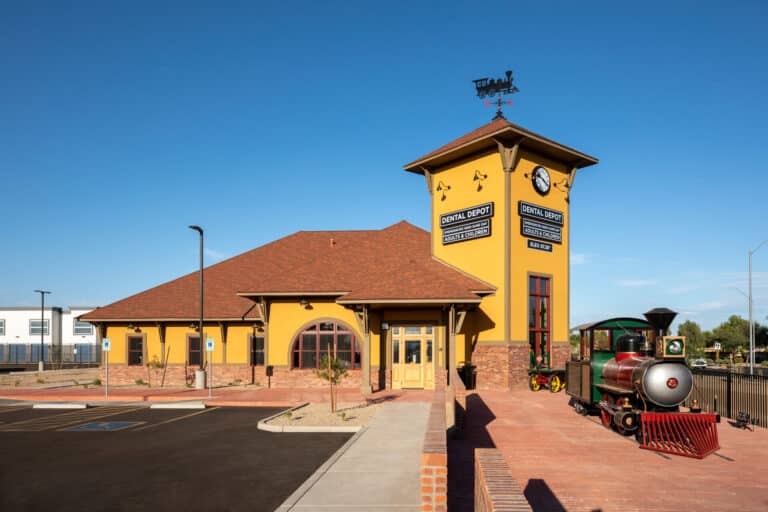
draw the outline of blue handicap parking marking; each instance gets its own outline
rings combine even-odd
[[[134,421],[113,421],[109,422],[91,422],[78,425],[71,427],[65,430],[72,431],[115,431],[129,428],[145,423],[141,421],[138,422]]]

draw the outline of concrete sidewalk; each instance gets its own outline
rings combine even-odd
[[[329,511],[359,511],[364,512],[393,511],[420,511],[420,455],[428,420],[430,404],[396,402],[384,404],[374,418],[369,427],[357,434],[280,506],[279,512],[316,510]]]
[[[329,393],[327,388],[284,388],[236,387],[214,388],[212,392],[212,398],[208,398],[208,390],[198,390],[186,388],[149,388],[145,386],[130,386],[128,387],[110,387],[108,401],[105,395],[105,389],[100,387],[86,389],[78,387],[70,387],[53,389],[27,388],[0,388],[0,399],[5,399],[40,402],[71,401],[93,404],[136,402],[163,402],[201,400],[208,406],[256,406],[289,407],[308,402],[315,403],[329,401]],[[348,403],[402,401],[431,402],[433,391],[409,390],[389,390],[363,395],[357,388],[338,388],[338,402]]]

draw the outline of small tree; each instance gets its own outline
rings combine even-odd
[[[329,354],[322,356],[319,369],[315,370],[316,375],[320,378],[328,381],[330,393],[331,413],[335,413],[337,408],[336,397],[336,387],[347,374],[346,364],[336,358],[332,358]]]
[[[678,335],[686,337],[688,352],[692,355],[702,355],[705,347],[705,338],[700,327],[697,323],[690,320],[687,320],[678,326]]]

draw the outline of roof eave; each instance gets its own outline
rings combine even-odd
[[[439,167],[455,160],[486,150],[496,148],[498,140],[512,143],[519,142],[523,148],[549,156],[577,168],[583,168],[599,163],[598,159],[569,147],[523,129],[519,129],[512,126],[504,126],[504,127],[458,146],[428,157],[417,160],[404,166],[405,171],[423,174],[425,168],[432,168]]]
[[[321,292],[317,291],[294,291],[290,292],[237,292],[236,295],[247,298],[254,297],[336,297],[345,295],[349,293],[349,291],[323,291]]]
[[[442,304],[456,304],[460,303],[473,304],[480,304],[483,299],[479,298],[440,298],[418,299],[386,299],[366,298],[337,300],[337,304],[346,305],[377,304]]]
[[[112,318],[87,318],[77,317],[82,321],[92,323],[103,323],[112,322],[112,323],[133,322],[199,322],[199,317],[179,318],[148,318],[144,317]],[[257,319],[261,318],[257,315],[251,316],[247,315],[243,317],[205,317],[203,322],[228,321],[241,321]]]

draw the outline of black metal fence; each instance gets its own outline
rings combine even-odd
[[[94,344],[81,343],[70,345],[53,346],[43,345],[43,359],[46,364],[65,366],[98,366],[101,362],[101,346]],[[22,364],[37,363],[40,359],[40,343],[13,343],[11,344],[0,344],[0,364]]]
[[[694,388],[685,405],[690,406],[692,400],[697,399],[704,412],[718,412],[721,416],[733,419],[740,415],[748,414],[753,424],[761,427],[768,428],[768,376],[756,371],[754,375],[726,369],[693,369],[693,380]]]

